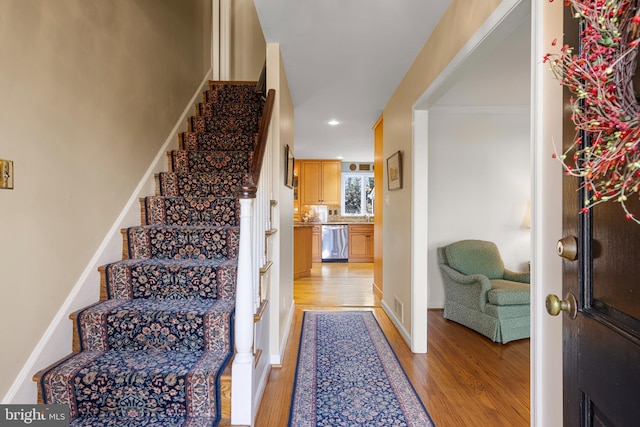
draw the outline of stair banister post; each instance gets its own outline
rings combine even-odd
[[[253,425],[253,366],[254,358],[252,350],[253,344],[253,291],[254,287],[253,280],[252,220],[253,210],[253,202],[256,195],[256,186],[249,185],[241,187],[240,206],[240,232],[237,275],[236,294],[235,329],[235,342],[236,352],[232,367],[231,412],[231,424],[236,425]]]

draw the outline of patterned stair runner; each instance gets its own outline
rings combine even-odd
[[[221,419],[220,376],[233,352],[232,334],[239,233],[239,207],[236,196],[239,186],[246,180],[264,104],[253,84],[225,84],[212,82],[196,115],[190,119],[190,131],[180,135],[181,150],[168,152],[169,171],[156,175],[157,195],[141,198],[141,225],[122,230],[125,259],[100,267],[103,300],[70,315],[74,325],[74,353],[37,374],[39,402],[69,404],[73,426],[216,426]]]

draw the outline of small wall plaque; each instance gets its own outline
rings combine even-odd
[[[0,159],[0,189],[13,189],[13,161],[9,160]]]

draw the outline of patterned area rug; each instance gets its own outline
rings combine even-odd
[[[371,311],[336,311],[328,312],[306,311],[304,315],[298,359],[289,423],[290,427],[315,426],[335,427],[340,426],[402,426],[431,427],[435,426],[416,393]]]

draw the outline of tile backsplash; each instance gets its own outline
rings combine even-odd
[[[308,222],[367,222],[367,218],[371,223],[373,220],[373,216],[368,217],[364,216],[341,216],[340,205],[303,205],[301,209],[301,218],[304,222],[306,217]]]

